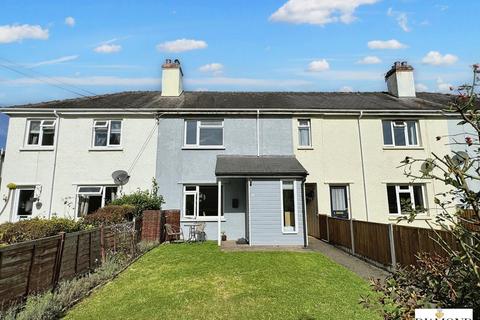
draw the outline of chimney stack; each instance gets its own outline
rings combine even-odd
[[[183,73],[180,65],[180,61],[176,58],[172,63],[172,59],[166,59],[165,63],[162,66],[162,89],[161,96],[169,96],[173,97],[182,95],[183,90],[183,80],[182,82]]]
[[[388,93],[399,98],[409,98],[416,97],[415,87],[414,80],[413,71],[413,67],[409,65],[406,61],[401,62],[397,61],[387,73],[385,76],[385,80],[387,83]]]

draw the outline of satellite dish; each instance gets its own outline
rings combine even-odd
[[[464,164],[465,162],[469,160],[469,156],[467,152],[463,151],[457,151],[459,152],[455,152],[455,155],[452,157],[452,161],[455,166],[460,166]]]
[[[431,172],[433,171],[434,167],[434,163],[433,159],[428,159],[421,165],[420,172],[421,172],[425,175],[427,175]]]
[[[112,173],[112,177],[116,185],[124,185],[128,182],[130,177],[128,173],[126,171],[122,170],[117,170]]]

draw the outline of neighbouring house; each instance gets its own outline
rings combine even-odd
[[[444,186],[430,181],[411,182],[398,167],[406,156],[425,158],[432,152],[443,154],[451,152],[448,141],[436,141],[435,137],[448,135],[449,127],[443,111],[448,95],[415,92],[413,68],[406,63],[396,63],[386,74],[388,92],[343,93],[297,92],[192,92],[183,90],[183,73],[179,62],[168,60],[162,67],[162,92],[131,92],[5,108],[1,110],[11,117],[5,162],[6,173],[1,186],[2,193],[6,194],[6,184],[11,181],[19,185],[6,212],[0,215],[0,222],[33,216],[70,215],[79,217],[109,202],[120,190],[127,192],[140,188],[147,188],[154,176],[165,200],[164,209],[179,209],[182,228],[187,236],[192,223],[205,222],[207,239],[218,240],[223,233],[231,240],[241,239],[252,245],[308,245],[309,222],[320,213],[343,219],[353,219],[384,223],[394,222],[402,211],[402,201],[410,201],[414,206],[428,209],[414,224],[425,227],[425,221],[433,219],[437,209],[431,200],[436,193],[446,191]],[[130,180],[123,186],[115,185],[110,175],[119,168],[130,174]]]

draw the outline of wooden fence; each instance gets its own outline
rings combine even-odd
[[[324,215],[318,215],[320,238],[334,245],[340,246],[352,253],[385,266],[395,266],[397,263],[405,266],[417,263],[416,255],[421,252],[434,253],[446,257],[446,253],[438,242],[444,241],[456,250],[458,245],[450,232],[440,230],[436,231],[429,229],[406,226],[393,225],[335,218]]]
[[[54,236],[16,244],[0,248],[0,306],[7,306],[11,302],[17,301],[25,297],[29,294],[55,288],[60,280],[66,280],[90,271],[101,264],[108,250],[135,250],[135,245],[140,239],[133,230],[138,230],[138,223],[130,222],[124,224],[71,233],[64,233]]]

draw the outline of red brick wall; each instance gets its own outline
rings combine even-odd
[[[157,210],[147,210],[143,212],[142,234],[141,239],[145,241],[165,241],[163,233],[163,227],[164,223],[168,223],[178,228],[180,227],[180,210],[165,210],[161,211]]]

